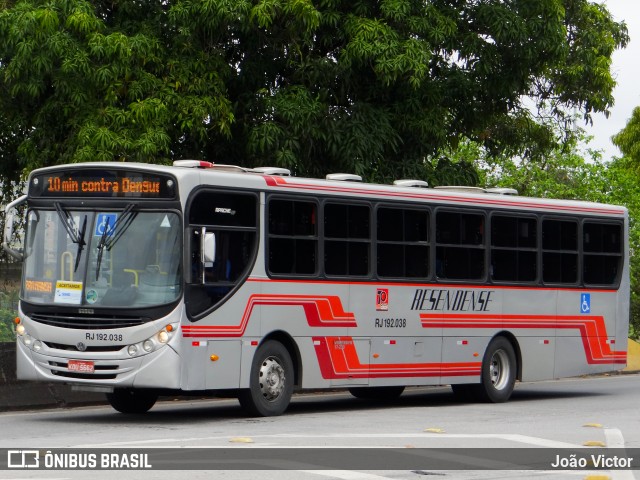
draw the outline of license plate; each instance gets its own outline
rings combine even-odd
[[[69,371],[85,373],[94,373],[94,362],[90,361],[70,360],[69,359],[68,366]]]

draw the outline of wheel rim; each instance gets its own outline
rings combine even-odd
[[[502,390],[507,386],[510,376],[510,369],[511,367],[507,353],[503,350],[497,350],[491,358],[489,373],[492,385],[497,390]]]
[[[284,367],[279,362],[277,358],[269,357],[263,361],[259,373],[259,383],[262,396],[268,401],[276,401],[281,395],[284,390],[286,380]]]

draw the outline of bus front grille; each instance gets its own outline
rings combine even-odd
[[[99,316],[89,315],[85,316],[79,315],[66,315],[55,313],[39,314],[41,313],[34,313],[30,315],[32,320],[46,325],[64,328],[94,330],[123,328],[137,326],[146,323],[149,319],[141,317],[123,316],[118,315],[106,316]]]
[[[119,367],[118,365],[96,365],[94,373],[71,372],[63,369],[69,368],[68,367],[67,363],[53,362],[49,360],[49,364],[52,369],[50,370],[51,374],[56,376],[74,379],[101,380],[112,380],[116,378]]]
[[[119,351],[125,347],[124,345],[108,345],[104,346],[86,346],[84,351],[89,352],[115,352]],[[46,346],[52,349],[62,350],[67,351],[78,351],[77,345],[72,345],[62,344],[50,342],[43,342]]]

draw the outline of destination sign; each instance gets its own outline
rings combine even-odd
[[[118,171],[76,170],[72,172],[57,172],[35,176],[32,180],[30,187],[31,196],[54,197],[125,197],[148,198],[175,198],[175,180],[168,176],[144,172]]]

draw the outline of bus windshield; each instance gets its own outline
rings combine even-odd
[[[182,241],[180,218],[175,212],[138,211],[132,203],[120,210],[91,211],[68,210],[56,202],[53,210],[33,209],[28,212],[22,295],[23,300],[32,303],[62,306],[120,307],[135,308],[163,305],[177,300],[181,294],[182,276],[181,263]]]

